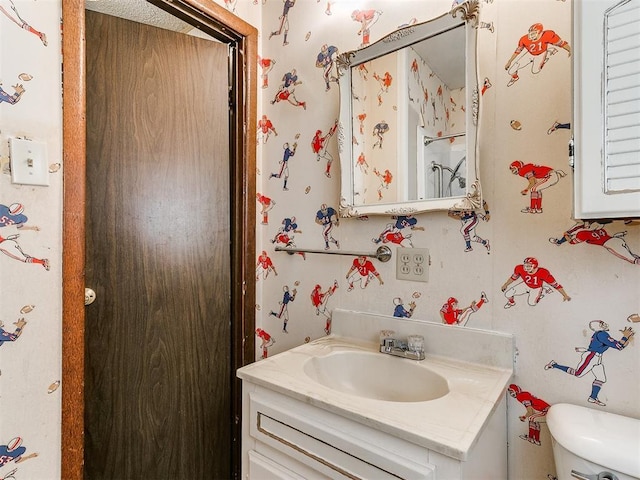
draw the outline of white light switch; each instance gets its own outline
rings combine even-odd
[[[12,183],[30,185],[49,186],[49,176],[46,143],[22,139],[12,138],[9,140],[10,152],[10,163]]]

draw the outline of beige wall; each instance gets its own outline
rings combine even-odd
[[[581,357],[575,348],[588,346],[592,332],[588,322],[598,319],[608,322],[612,338],[619,340],[628,316],[639,311],[640,268],[611,254],[604,247],[582,244],[554,246],[548,238],[559,237],[575,223],[571,217],[572,175],[567,163],[570,129],[547,130],[557,121],[562,123],[571,121],[571,60],[564,49],[558,50],[538,74],[521,69],[518,81],[509,87],[505,65],[530,26],[540,22],[574,47],[571,37],[571,1],[554,0],[480,0],[481,12],[478,33],[481,83],[486,77],[491,85],[482,96],[481,127],[481,179],[491,218],[478,224],[476,234],[491,243],[490,255],[480,243],[472,243],[473,251],[466,252],[459,220],[449,218],[445,212],[417,215],[419,229],[410,233],[413,246],[429,248],[432,263],[427,284],[395,280],[395,263],[374,263],[384,281],[384,286],[374,280],[362,291],[358,285],[348,293],[346,275],[354,258],[323,255],[291,256],[274,251],[273,239],[284,218],[295,216],[299,231],[294,240],[297,247],[324,248],[321,228],[313,220],[322,203],[338,208],[339,184],[336,137],[330,140],[329,152],[336,158],[330,179],[323,175],[325,163],[317,160],[309,145],[317,129],[325,133],[339,115],[338,90],[334,83],[326,92],[321,70],[314,65],[322,44],[335,45],[341,53],[360,46],[359,23],[351,19],[352,10],[378,9],[384,12],[371,28],[371,42],[416,17],[419,22],[449,10],[452,2],[407,0],[354,2],[346,0],[324,1],[298,0],[289,13],[289,45],[283,45],[283,36],[268,36],[278,28],[283,2],[267,0],[262,7],[262,55],[277,62],[269,74],[269,87],[262,90],[262,114],[266,114],[278,132],[259,147],[258,191],[275,200],[267,226],[257,219],[259,251],[265,250],[274,263],[278,274],[258,279],[257,322],[277,341],[267,352],[271,355],[324,335],[325,315],[317,314],[309,296],[317,284],[325,292],[336,280],[339,287],[326,303],[328,313],[336,307],[393,315],[395,298],[417,303],[413,318],[439,322],[439,309],[452,295],[465,307],[485,292],[490,301],[470,317],[467,326],[513,333],[518,347],[516,385],[548,403],[567,402],[638,417],[640,353],[635,341],[622,351],[611,347],[602,357],[607,380],[597,397],[607,406],[596,406],[587,402],[594,378],[590,373],[579,379],[556,369],[544,370],[550,360],[575,368]],[[519,437],[529,434],[527,423],[519,420],[526,407],[509,397],[510,468],[514,479],[544,479],[555,472],[547,427],[543,423],[540,447]],[[541,267],[547,268],[571,298],[567,303],[555,289],[534,306],[528,306],[525,295],[516,297],[516,306],[505,310],[506,299],[500,288],[516,267],[529,255],[538,259]],[[568,174],[543,192],[542,214],[521,213],[530,203],[529,195],[520,194],[528,182],[508,169],[515,160],[552,167]],[[389,216],[364,219],[343,219],[333,233],[344,250],[373,251],[376,246],[373,242],[392,220]],[[294,90],[297,98],[308,103],[306,110],[283,102],[270,104],[284,74],[295,67],[302,83]],[[289,163],[288,191],[282,191],[282,182],[268,175],[277,170],[284,142],[292,142],[298,133],[298,150]],[[625,239],[632,252],[640,255],[640,227],[616,221],[603,226],[610,235],[627,231]],[[282,332],[282,320],[268,314],[279,310],[284,285],[298,290],[294,301],[288,304],[288,334]],[[237,9],[248,14],[256,7],[248,2]],[[329,2],[332,15],[324,13]]]
[[[3,324],[0,350],[0,450],[18,436],[21,440],[22,458],[29,460],[18,464],[4,456],[0,462],[0,478],[17,467],[16,478],[55,478],[60,476],[60,418],[61,306],[61,218],[62,176],[61,163],[60,0],[32,1],[25,0],[11,2],[3,0],[0,4],[0,87],[10,96],[24,87],[24,91],[16,103],[0,101],[0,238],[0,248],[7,253],[0,255],[0,320]],[[50,187],[11,184],[8,140],[17,136],[46,144]],[[20,211],[16,204],[22,204],[24,217],[7,213],[8,206],[14,214]],[[47,259],[49,270],[37,262]],[[39,34],[45,34],[46,47]]]

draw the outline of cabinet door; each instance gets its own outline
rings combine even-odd
[[[271,460],[257,452],[253,451],[248,451],[249,461],[249,479],[260,480],[304,480],[304,478],[285,467]]]
[[[640,0],[590,0],[574,2],[574,115],[575,157],[575,188],[574,205],[576,218],[620,218],[640,216]]]

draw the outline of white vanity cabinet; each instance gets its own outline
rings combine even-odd
[[[512,335],[469,328],[453,328],[441,324],[338,309],[333,309],[332,334],[241,368],[236,373],[243,383],[242,480],[296,479],[429,480],[507,480],[507,442],[506,389],[513,375],[514,341]],[[380,353],[380,331],[394,331],[398,340],[415,334],[424,336],[425,359],[418,361]]]
[[[242,478],[246,480],[293,479],[359,479],[368,480],[405,479],[410,480],[507,479],[506,401],[502,400],[492,415],[480,438],[465,461],[450,457],[329,411],[244,380],[243,385],[243,436],[242,440],[243,470]]]

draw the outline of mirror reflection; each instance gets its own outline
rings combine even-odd
[[[425,23],[401,29],[368,47],[342,55],[340,59],[341,117],[342,137],[341,141],[342,185],[342,216],[377,213],[415,212],[449,208],[472,195],[471,204],[480,203],[475,151],[477,107],[476,96],[470,91],[477,88],[475,65],[475,34],[466,22],[476,14],[477,2],[467,2],[460,7],[464,10],[462,18],[455,18],[454,12]]]
[[[352,68],[353,142],[358,168],[354,173],[354,191],[357,203],[370,204],[455,196],[464,194],[466,168],[462,165],[466,159],[465,130],[465,31],[462,25],[412,45],[373,59]],[[401,160],[403,148],[407,148],[405,165]]]

